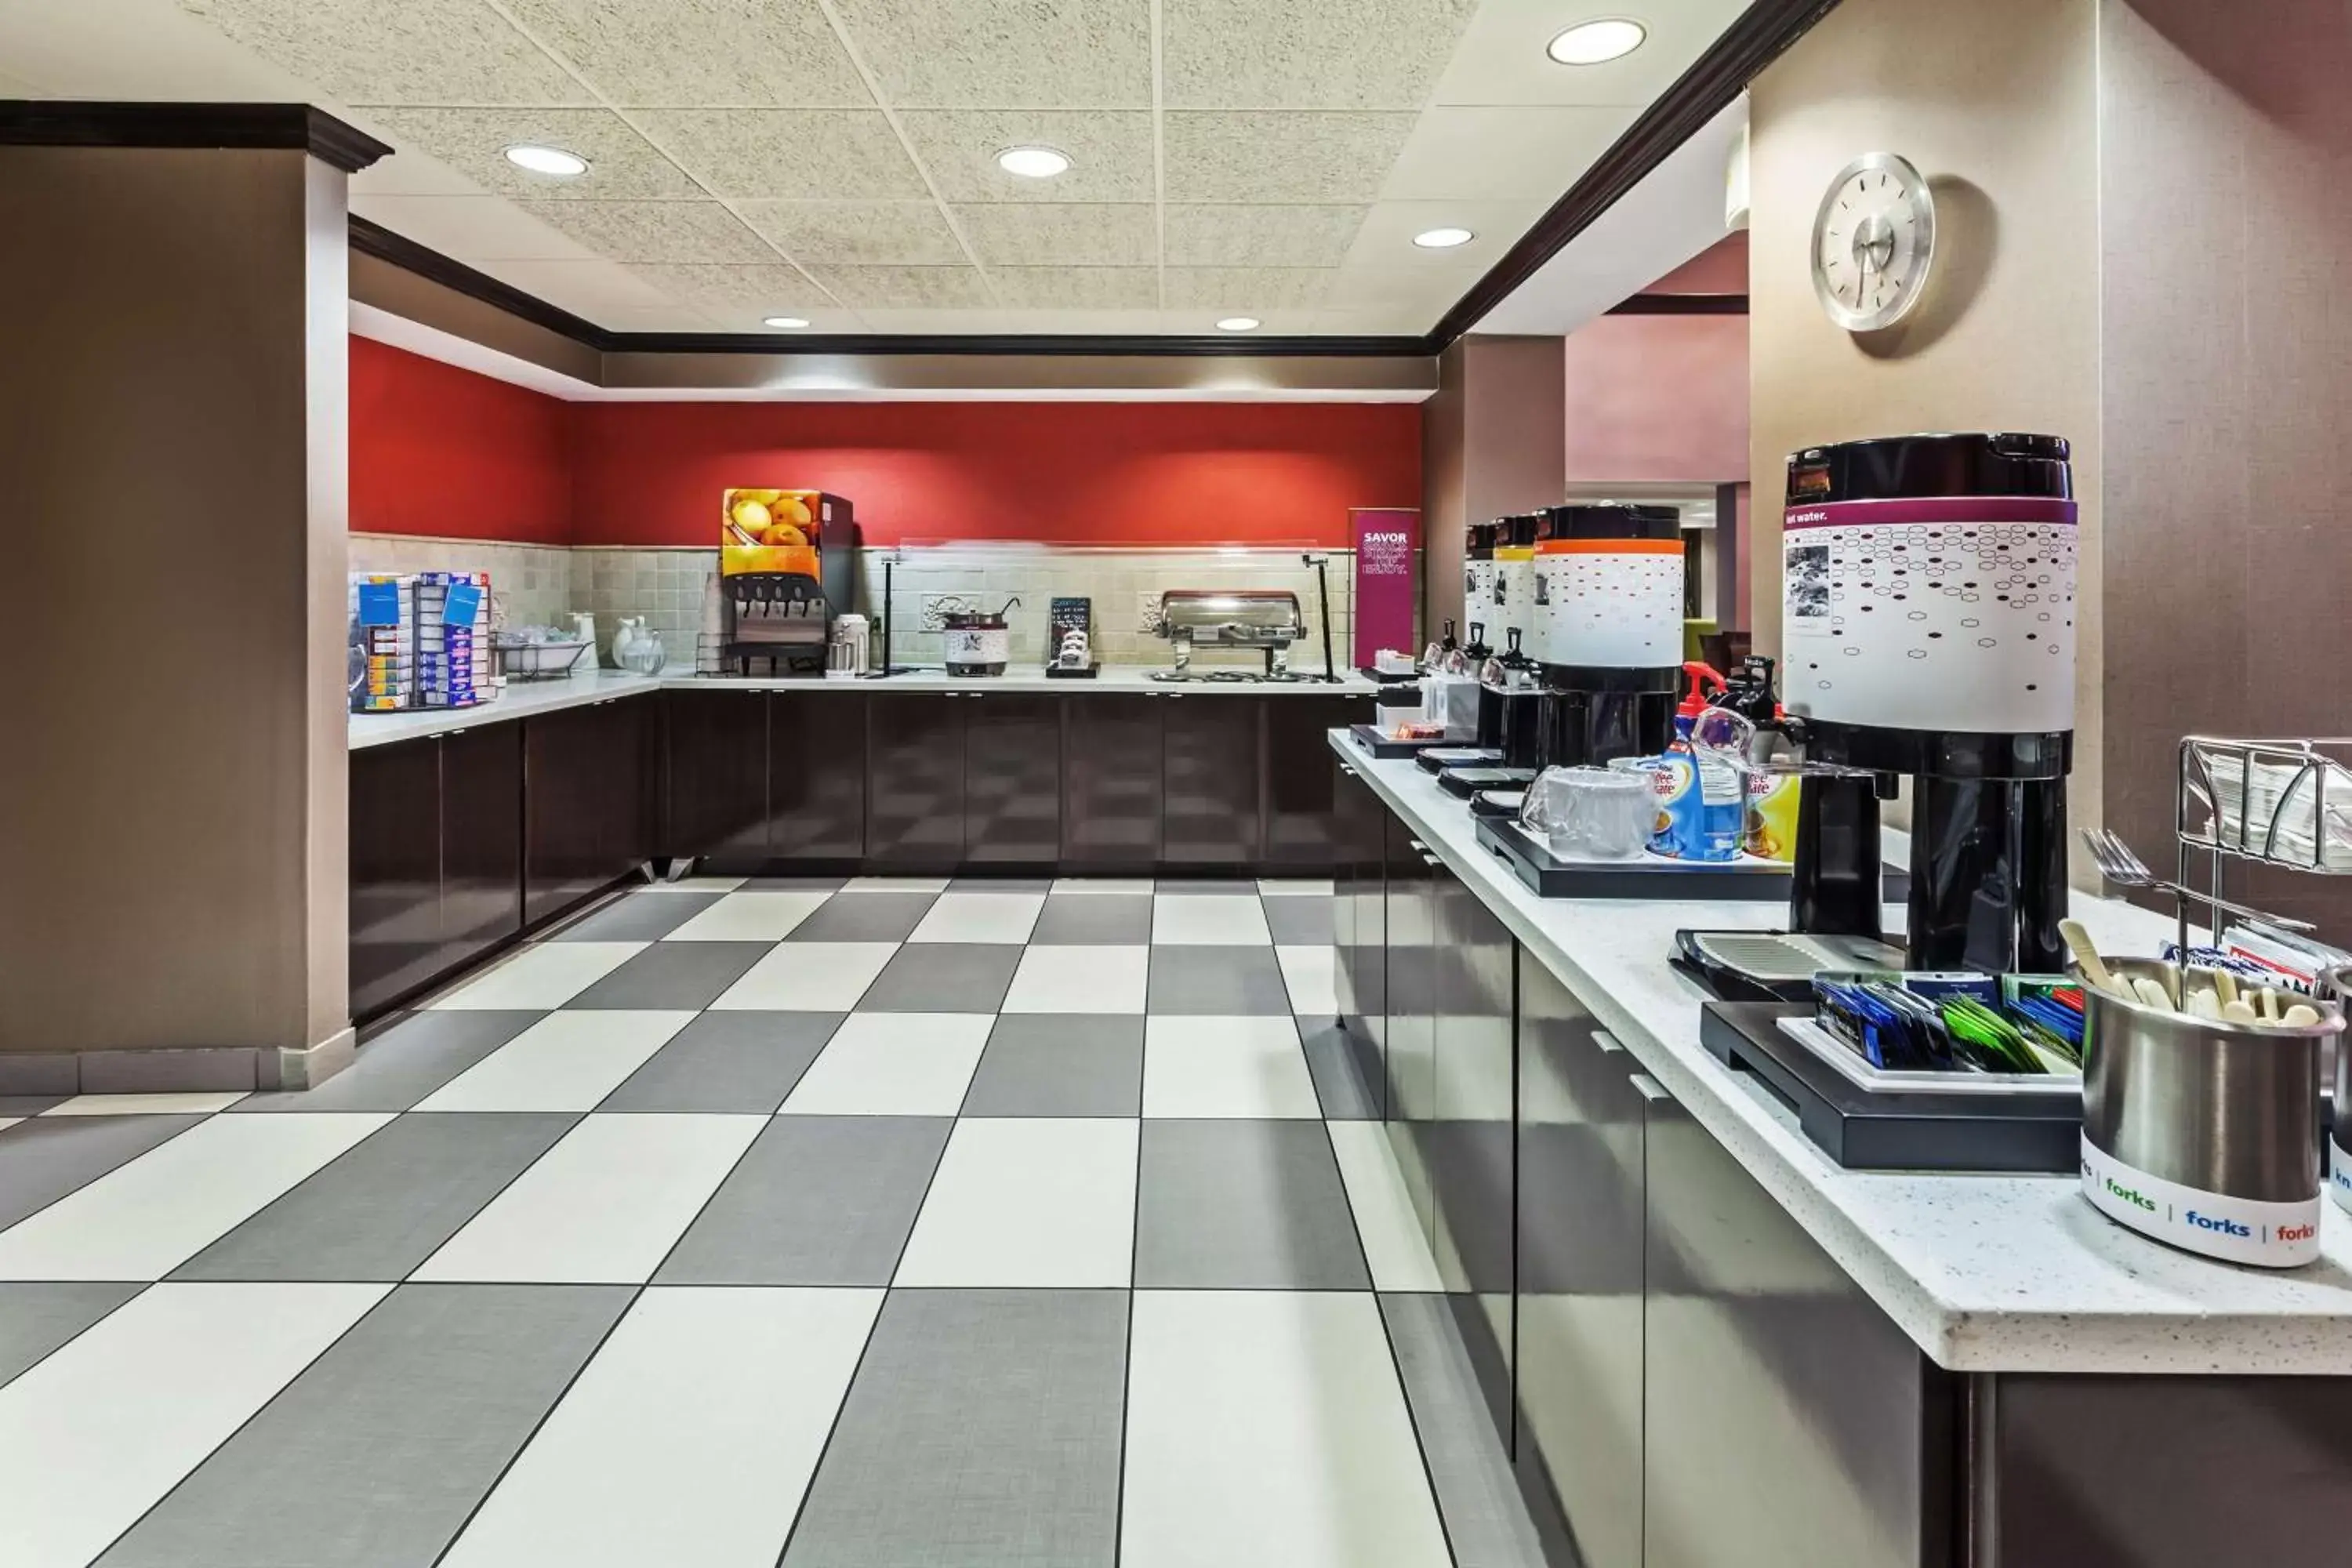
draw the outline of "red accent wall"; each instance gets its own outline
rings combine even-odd
[[[712,543],[721,489],[733,485],[822,489],[850,498],[867,544],[950,539],[1144,544],[1302,542],[1339,547],[1348,543],[1349,507],[1420,505],[1420,413],[1418,405],[602,403],[572,405],[576,544]]]
[[[572,541],[570,405],[561,400],[354,335],[350,343],[350,525],[352,531],[565,544]]]

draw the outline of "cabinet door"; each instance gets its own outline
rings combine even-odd
[[[1498,1434],[1507,1447],[1514,1439],[1512,1383],[1516,1178],[1514,1154],[1515,1079],[1514,992],[1516,944],[1508,930],[1450,869],[1441,865],[1432,871],[1435,940],[1430,954],[1433,1005],[1431,1117],[1423,1140],[1433,1193],[1433,1252]]]
[[[524,720],[525,816],[524,921],[533,925],[593,895],[641,863],[650,853],[649,727],[646,721],[646,699],[616,699]]]
[[[454,970],[519,932],[522,923],[522,725],[509,721],[488,723],[446,735],[441,741],[441,847],[443,968]]]
[[[1062,736],[1058,698],[1016,694],[979,693],[964,698],[964,862],[971,865],[1049,867],[1057,859],[1061,837]]]
[[[1384,821],[1386,983],[1384,1046],[1386,1123],[1423,1238],[1434,1236],[1426,1140],[1434,1103],[1433,1055],[1435,930],[1432,904],[1433,859],[1399,820],[1391,816]]]
[[[868,814],[865,859],[873,866],[908,870],[946,871],[953,869],[962,858],[964,820],[964,710],[971,706],[959,693],[877,695],[869,700],[867,744]]]
[[[1386,1073],[1383,1047],[1386,1031],[1386,937],[1384,837],[1389,812],[1349,761],[1334,756],[1334,795],[1346,858],[1335,873],[1336,982],[1341,1019],[1363,1082],[1370,1087],[1374,1106],[1386,1106]]]
[[[1261,863],[1263,844],[1262,770],[1265,699],[1225,693],[1195,695],[1161,693],[1163,781],[1160,863],[1180,868],[1247,868]]]
[[[714,688],[665,692],[660,698],[664,725],[662,853],[667,857],[757,861],[767,855],[770,694],[759,689]]]
[[[771,858],[792,862],[855,862],[866,853],[866,772],[868,699],[849,692],[779,690],[770,700],[766,846]]]
[[[1596,1020],[1541,963],[1521,955],[1517,1026],[1518,1203],[1516,1320],[1517,1462],[1526,1489],[1554,1503],[1587,1568],[1642,1568],[1643,1468],[1644,1105],[1630,1055],[1599,1029]]]
[[[601,882],[607,883],[640,869],[655,852],[658,788],[658,710],[654,695],[641,695],[594,705],[598,727],[593,744],[602,761],[597,858]]]
[[[366,1017],[432,978],[441,967],[439,782],[440,742],[429,739],[356,750],[349,757],[349,1005],[353,1017]]]
[[[1265,698],[1265,805],[1264,861],[1278,874],[1288,871],[1320,875],[1333,870],[1343,857],[1327,731],[1371,717],[1370,698],[1316,694]]]
[[[1073,868],[1099,872],[1149,873],[1160,860],[1162,807],[1162,713],[1167,704],[1155,695],[1074,695],[1062,699],[1065,758],[1060,829],[1062,862]]]

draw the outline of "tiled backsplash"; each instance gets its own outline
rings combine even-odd
[[[1308,633],[1293,652],[1293,668],[1310,673],[1321,668],[1316,575],[1296,548],[1107,548],[977,543],[902,551],[872,547],[860,552],[858,605],[879,633],[885,558],[893,560],[894,657],[899,664],[937,665],[944,660],[940,633],[923,629],[925,605],[945,595],[992,608],[1016,595],[1022,602],[1010,615],[1013,662],[1043,665],[1051,600],[1057,596],[1092,599],[1095,656],[1106,664],[1162,665],[1170,661],[1168,644],[1150,633],[1148,613],[1169,588],[1287,588],[1297,595]],[[353,534],[351,566],[356,571],[488,570],[508,625],[567,621],[572,610],[590,610],[604,640],[623,616],[643,616],[663,638],[673,664],[692,663],[708,580],[717,570],[716,548],[560,548]],[[1339,662],[1347,664],[1352,632],[1352,552],[1328,551],[1333,647]],[[1258,666],[1258,654],[1201,649],[1193,659],[1201,667]]]

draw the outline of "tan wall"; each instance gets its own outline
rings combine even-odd
[[[37,243],[0,244],[0,299],[10,301],[0,395],[0,506],[14,554],[0,585],[0,623],[31,659],[0,687],[0,728],[10,746],[0,791],[0,1054],[160,1047],[303,1047],[339,1034],[346,1023],[345,721],[341,689],[343,608],[346,288],[343,177],[298,153],[0,147],[0,209]]]
[[[1807,444],[1942,428],[2056,432],[2073,439],[2083,536],[2078,606],[2076,762],[2069,805],[2078,824],[2100,819],[2102,448],[2100,403],[2095,6],[2074,0],[1846,0],[1758,79],[1751,91],[1750,369],[1755,560],[1752,597],[1758,649],[1778,653],[1780,528],[1785,456]],[[1816,303],[1810,277],[1811,225],[1821,195],[1842,165],[1871,150],[1902,153],[1929,177],[1937,200],[1940,253],[1929,291],[1913,320],[1865,340],[1833,326]]]
[[[1438,392],[1423,408],[1424,626],[1433,634],[1447,619],[1461,620],[1465,531],[1467,521],[1559,504],[1565,495],[1566,400],[1562,342],[1560,338],[1474,334],[1459,340],[1440,357]]]

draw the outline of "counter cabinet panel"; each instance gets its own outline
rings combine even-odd
[[[523,720],[525,853],[523,890],[525,924],[536,924],[583,900],[648,859],[652,849],[656,731],[651,697],[628,697]]]
[[[780,690],[769,694],[764,845],[767,857],[788,863],[854,864],[865,856],[866,841],[867,702],[830,693]]]
[[[769,693],[757,689],[713,689],[663,692],[663,853],[677,858],[754,858],[768,855],[770,725],[773,702]]]
[[[1264,838],[1264,730],[1267,699],[1170,691],[1156,699],[1161,705],[1163,787],[1160,863],[1176,868],[1246,866],[1262,863]]]
[[[1162,700],[1150,693],[1074,695],[1063,700],[1063,757],[1060,854],[1063,864],[1073,870],[1147,874],[1161,862],[1162,775]]]
[[[1052,697],[974,692],[963,701],[964,785],[963,864],[980,867],[1052,867],[1059,857],[1062,836],[1064,760],[1060,700]]]
[[[516,726],[484,726],[450,734],[441,739],[442,968],[453,970],[519,934],[523,925],[522,870],[523,835],[521,735]]]
[[[350,758],[349,982],[353,1016],[371,1015],[437,975],[444,959],[441,913],[440,739],[397,742],[356,752]]]
[[[963,858],[966,801],[965,725],[970,701],[959,693],[876,695],[867,701],[866,862],[880,869],[932,872],[952,871]]]

